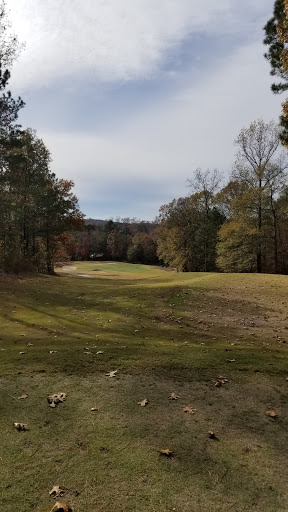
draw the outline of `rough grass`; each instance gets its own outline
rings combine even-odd
[[[55,502],[48,493],[55,484],[66,490],[62,501],[71,504],[76,512],[97,511],[177,512],[284,511],[288,510],[288,495],[286,481],[288,448],[287,439],[288,416],[287,315],[287,277],[260,275],[178,274],[157,268],[120,264],[75,263],[76,269],[61,270],[58,277],[0,278],[1,297],[0,302],[0,383],[1,403],[0,426],[2,438],[0,448],[0,511],[49,512]],[[53,409],[48,406],[47,395],[60,391],[68,393],[67,401]],[[28,423],[29,431],[20,433],[13,428],[13,422]],[[213,380],[222,374],[230,381],[221,387],[215,387]],[[170,459],[160,455],[159,450],[168,448],[175,454]],[[185,405],[198,409],[193,415],[182,412]],[[110,370],[119,370],[114,379],[104,375]],[[181,397],[174,402],[167,397],[174,391]],[[146,398],[150,401],[143,409],[136,403]],[[267,416],[266,411],[273,409],[278,415],[274,419]],[[217,440],[209,439],[208,430],[216,432]],[[17,400],[24,392],[30,396],[24,400]],[[99,407],[100,411],[92,413],[91,407]],[[85,279],[79,273],[91,276]]]

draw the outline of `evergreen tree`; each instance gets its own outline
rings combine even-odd
[[[263,43],[269,46],[268,52],[264,54],[271,66],[271,75],[280,77],[282,82],[273,83],[271,88],[274,93],[280,93],[288,89],[288,50],[287,46],[288,42],[288,0],[275,0],[273,16],[267,23],[264,28],[266,36]],[[284,145],[288,148],[288,98],[282,105],[282,113],[280,117],[280,122],[281,128],[280,137]]]

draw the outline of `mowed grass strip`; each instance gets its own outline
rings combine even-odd
[[[178,274],[158,268],[137,265],[81,263],[77,262],[60,271],[57,277],[36,276],[21,278],[1,277],[0,383],[1,403],[0,425],[2,437],[0,452],[0,509],[6,512],[49,512],[55,502],[48,494],[55,484],[66,491],[61,501],[70,503],[76,511],[179,511],[283,511],[288,509],[288,500],[285,476],[287,466],[288,388],[287,342],[287,278],[283,276],[200,274]],[[53,408],[48,406],[47,395],[58,392],[69,393],[66,401]],[[13,426],[14,421],[28,424],[29,431],[18,432]],[[216,388],[215,382],[220,375],[230,381]],[[173,456],[160,455],[159,450],[171,449]],[[277,415],[274,419],[265,413],[273,409]],[[149,401],[144,408],[137,404],[145,398]],[[185,407],[196,409],[194,415],[184,411]],[[175,400],[168,399],[174,391],[179,398]],[[209,438],[208,431],[214,431],[216,439]],[[105,375],[116,369],[115,378]],[[89,279],[77,274],[92,275]],[[18,399],[27,393],[29,398]]]

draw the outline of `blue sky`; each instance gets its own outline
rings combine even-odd
[[[73,179],[82,211],[90,218],[134,217],[150,220],[157,216],[160,205],[187,193],[186,179],[192,177],[196,168],[218,168],[228,178],[235,156],[234,140],[241,129],[260,117],[267,121],[279,118],[283,96],[273,96],[270,90],[269,66],[263,57],[263,26],[272,15],[274,0],[162,0],[56,0],[7,0],[14,31],[26,45],[12,71],[11,87],[14,94],[20,94],[27,103],[20,117],[21,125],[34,127],[52,153],[52,168],[58,177]]]

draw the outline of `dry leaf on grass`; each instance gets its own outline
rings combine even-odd
[[[49,353],[49,354],[53,354],[58,352],[54,350],[50,350]]]
[[[171,457],[174,455],[173,451],[172,451],[169,449],[162,449],[164,450],[159,450],[159,454],[170,458]]]
[[[73,509],[69,506],[63,503],[57,502],[56,503],[52,508],[50,512],[73,512]]]
[[[65,401],[67,397],[67,393],[66,393],[60,392],[62,393],[53,394],[48,396],[47,398],[48,404],[49,402],[50,407],[55,408],[58,404],[63,402]]]
[[[218,376],[214,382],[215,387],[220,387],[225,384],[229,382],[229,381],[226,377],[220,376],[219,377]]]
[[[24,355],[26,353],[24,351],[20,351],[19,353],[20,355]]]
[[[105,374],[105,376],[111,377],[111,378],[115,377],[117,372],[118,372],[118,370],[115,370],[111,371]]]
[[[53,487],[49,493],[50,496],[54,498],[61,497],[64,495],[65,491],[62,489],[57,485],[58,486],[53,486]]]
[[[23,400],[28,398],[30,396],[27,394],[23,394],[23,395],[18,397],[18,400]]]
[[[231,363],[235,362],[237,360],[233,359],[227,359],[226,362]]]
[[[176,400],[180,398],[181,397],[174,392],[170,394],[169,399],[174,400]]]
[[[146,399],[148,398],[145,398],[141,401],[137,402],[137,405],[141,405],[139,406],[144,407],[150,402]]]
[[[197,409],[186,406],[187,407],[183,408],[183,412],[191,414],[195,414],[197,411]]]
[[[13,425],[18,431],[27,431],[28,429],[28,425],[23,423],[14,422]]]
[[[101,409],[97,407],[93,407],[89,410],[92,412],[96,412],[100,410]]]
[[[104,354],[104,352],[102,351],[97,351],[96,354],[99,355]]]
[[[270,410],[266,412],[266,415],[270,417],[274,418],[278,415],[277,414],[274,410]]]

